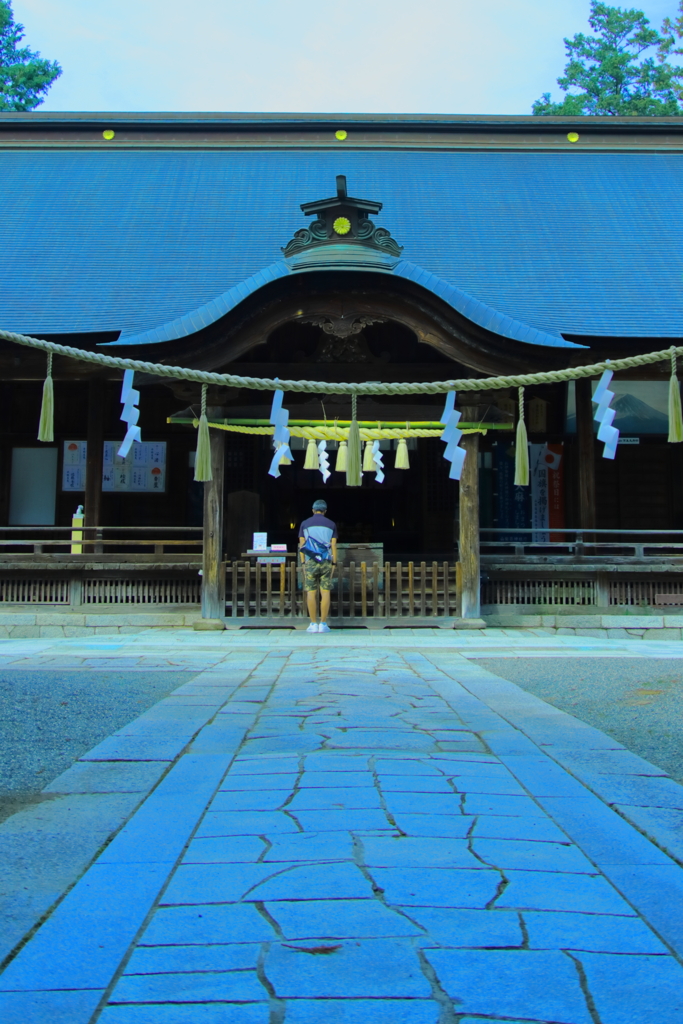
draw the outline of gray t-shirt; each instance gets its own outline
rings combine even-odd
[[[304,537],[306,540],[309,536],[322,544],[326,545],[329,553],[328,560],[332,562],[331,545],[331,540],[337,538],[337,528],[335,523],[319,513],[306,519],[300,524],[299,533],[299,537]]]

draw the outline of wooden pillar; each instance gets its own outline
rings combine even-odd
[[[577,423],[579,526],[588,529],[596,527],[595,445],[595,438],[593,426],[593,408],[591,383],[589,379],[576,380],[576,419]]]
[[[84,526],[101,526],[102,481],[105,402],[105,382],[98,378],[92,378],[88,383],[87,446],[86,477],[84,503]],[[89,546],[84,549],[88,551],[98,550]]]
[[[212,471],[213,479],[204,483],[203,532],[202,620],[204,628],[224,629],[225,605],[225,578],[223,570],[223,520],[225,435],[223,431],[210,430]]]
[[[459,492],[459,558],[461,565],[462,590],[461,595],[462,619],[480,619],[480,601],[479,486],[478,460],[479,448],[479,434],[463,435],[461,445],[467,452],[460,481]]]

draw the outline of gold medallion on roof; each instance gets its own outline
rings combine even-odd
[[[344,235],[348,234],[351,228],[351,224],[348,218],[342,216],[335,219],[333,223],[333,229],[337,235]]]

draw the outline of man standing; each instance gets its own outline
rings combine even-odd
[[[327,505],[324,500],[319,499],[314,502],[312,507],[313,515],[301,523],[299,531],[299,549],[301,561],[304,568],[304,588],[306,592],[308,613],[311,620],[307,632],[314,633],[331,631],[327,622],[330,606],[332,571],[337,562],[337,528],[335,523],[326,517]],[[317,591],[320,590],[320,622],[317,621]]]

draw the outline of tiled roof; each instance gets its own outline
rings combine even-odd
[[[291,272],[280,249],[306,221],[298,205],[331,194],[336,173],[347,174],[350,193],[382,201],[385,207],[375,219],[405,248],[392,272],[423,284],[473,320],[506,337],[542,344],[563,344],[561,335],[664,338],[683,336],[683,264],[680,239],[683,220],[683,157],[673,153],[334,151],[32,150],[0,153],[0,325],[6,329],[42,335],[120,330],[122,343],[161,341],[187,334],[223,314],[266,281]]]

